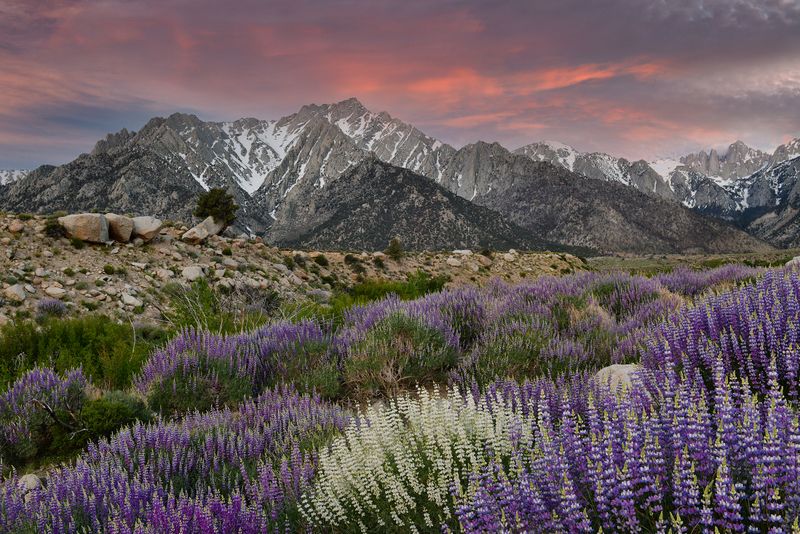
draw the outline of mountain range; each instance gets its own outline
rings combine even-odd
[[[477,142],[457,149],[384,112],[374,113],[353,98],[333,104],[303,106],[298,112],[276,120],[245,118],[230,122],[207,122],[187,113],[152,119],[136,133],[124,129],[99,141],[91,151],[62,166],[42,166],[30,172],[0,174],[0,209],[37,212],[101,209],[190,220],[194,198],[209,187],[226,187],[242,206],[237,223],[242,230],[281,245],[378,249],[395,235],[415,249],[473,247],[510,248],[577,247],[602,252],[711,252],[752,250],[767,247],[761,240],[780,246],[800,245],[797,220],[800,203],[800,141],[786,144],[770,155],[736,142],[724,154],[702,152],[671,161],[631,161],[600,153],[583,154],[566,145],[552,142],[532,143],[513,152],[496,143]]]

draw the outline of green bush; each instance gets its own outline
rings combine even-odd
[[[100,398],[88,401],[84,404],[81,414],[81,419],[86,431],[86,439],[95,440],[104,437],[108,437],[120,428],[131,425],[139,421],[147,422],[152,418],[143,401],[121,391],[114,390],[104,393]]]
[[[319,254],[313,258],[313,261],[320,266],[325,267],[329,266],[329,261],[325,255],[323,254]]]
[[[62,319],[52,318],[46,320],[40,325],[33,321],[18,321],[0,327],[0,390],[35,365],[50,366],[60,373],[81,366],[85,374],[95,385],[106,388],[122,389],[130,385],[132,377],[138,372],[151,350],[166,340],[166,333],[159,329],[135,330],[130,324],[119,324],[103,315],[90,315],[85,317]]]
[[[71,246],[72,245],[75,249],[79,250],[84,248],[85,244],[81,239],[74,237],[70,239]]]
[[[103,272],[108,275],[113,275],[117,272],[113,265],[107,264],[103,266]]]
[[[59,223],[56,217],[48,217],[45,222],[45,234],[49,237],[56,239],[58,239],[66,236],[66,231],[64,227]]]
[[[277,306],[278,296],[274,291],[249,290],[245,292],[239,291],[234,294],[221,295],[204,279],[198,279],[188,288],[176,283],[165,285],[162,291],[170,301],[170,307],[164,314],[164,318],[172,325],[173,331],[189,327],[200,328],[219,333],[232,333],[251,329],[262,325]]]
[[[227,256],[232,256],[232,249],[229,247],[225,247],[222,251],[222,255]]]
[[[385,252],[392,260],[399,261],[404,255],[404,250],[401,241],[396,237],[391,239],[387,248]]]
[[[355,398],[365,400],[375,397],[389,398],[414,384],[446,383],[448,371],[455,365],[457,357],[456,349],[448,345],[442,333],[423,324],[418,320],[399,313],[391,315],[379,322],[360,340],[352,344],[348,349],[344,364],[344,381],[350,395]]]
[[[212,216],[216,222],[222,223],[226,226],[230,225],[236,218],[236,213],[239,208],[236,204],[232,195],[222,188],[213,188],[198,197],[197,205],[193,215],[202,218]]]
[[[238,375],[225,362],[211,361],[206,358],[201,358],[199,370],[179,371],[169,380],[158,382],[147,395],[147,405],[153,411],[167,417],[182,415],[194,411],[207,411],[215,407],[234,406],[253,393],[252,382],[246,378]]]

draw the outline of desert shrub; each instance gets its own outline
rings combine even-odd
[[[396,394],[403,388],[411,386],[415,383],[428,384],[435,382],[444,383],[447,377],[446,373],[454,366],[457,356],[457,348],[449,344],[442,332],[418,319],[401,313],[392,313],[368,329],[362,337],[348,346],[344,362],[344,380],[351,395],[357,398],[369,398],[378,396],[389,397]]]
[[[121,391],[115,390],[106,392],[99,398],[86,401],[80,415],[81,422],[86,430],[86,438],[93,440],[110,436],[121,428],[132,425],[137,422],[146,422],[150,420],[151,416],[143,401]]]
[[[256,396],[268,387],[284,383],[292,383],[303,391],[315,391],[332,399],[339,395],[338,360],[330,348],[330,336],[314,323],[306,321],[299,323],[277,323],[236,335],[216,335],[198,331],[186,330],[149,358],[136,382],[138,391],[145,396],[151,409],[165,415],[177,415],[196,410],[206,410],[215,406],[233,406],[247,397]]]
[[[51,238],[55,239],[59,239],[66,236],[66,231],[64,227],[58,222],[57,217],[48,217],[45,222],[45,235]]]
[[[68,441],[74,438],[74,433],[81,429],[79,415],[85,399],[86,380],[80,370],[73,370],[61,375],[48,368],[36,367],[21,375],[0,397],[0,463],[19,465],[49,454],[57,453],[69,447]]]
[[[354,285],[346,292],[353,297],[354,302],[364,303],[380,299],[393,294],[404,300],[416,299],[430,293],[441,291],[448,279],[445,275],[433,277],[428,273],[420,270],[415,273],[409,274],[405,282],[380,279],[368,280]]]
[[[396,237],[391,239],[385,251],[385,254],[395,261],[401,260],[404,255],[404,250],[402,242]]]
[[[222,188],[213,188],[201,194],[198,198],[196,207],[194,211],[194,215],[201,218],[212,216],[216,222],[222,223],[226,226],[230,225],[236,218],[236,213],[239,208],[236,204],[232,195]]]
[[[195,411],[203,412],[214,408],[235,406],[244,399],[253,395],[252,382],[221,361],[212,359],[200,353],[192,364],[179,367],[169,378],[153,383],[147,393],[147,405],[153,411],[165,416],[178,416]]]
[[[113,265],[107,264],[103,266],[103,272],[108,275],[114,275],[117,271]]]
[[[222,255],[227,256],[232,256],[232,250],[230,247],[226,247],[222,249]]]
[[[279,296],[275,291],[246,287],[239,287],[229,290],[224,293],[213,288],[205,278],[195,281],[188,287],[175,283],[164,286],[163,291],[170,302],[170,307],[162,314],[175,332],[185,328],[199,328],[218,333],[232,333],[252,329],[265,323],[279,304]]]
[[[293,257],[288,255],[284,255],[282,259],[283,264],[290,270],[292,270],[296,267],[295,261]]]
[[[50,298],[43,298],[36,304],[36,317],[37,321],[42,321],[49,318],[58,318],[63,317],[66,313],[66,306],[61,300]]]
[[[527,320],[518,320],[506,321],[486,331],[470,354],[459,366],[459,379],[465,383],[475,383],[483,387],[498,379],[507,378],[522,379],[544,375],[553,362],[544,361],[541,354],[553,334],[550,325],[540,319],[531,317]]]
[[[80,239],[75,237],[71,237],[73,238],[70,238],[70,243],[75,250],[80,250],[84,248],[85,246],[85,242]]]
[[[386,266],[384,261],[383,258],[376,256],[372,260],[375,267],[378,269],[384,270]]]
[[[329,261],[325,255],[323,254],[319,254],[315,256],[314,255],[313,261],[318,265],[323,267],[327,267],[329,265]]]
[[[20,321],[0,327],[0,388],[13,381],[26,371],[38,365],[49,366],[59,372],[65,372],[73,368],[81,367],[85,375],[95,384],[102,387],[118,389],[127,387],[142,365],[151,349],[165,339],[163,331],[150,332],[148,338],[128,324],[118,324],[108,317],[100,315],[90,315],[83,317],[62,319],[48,318],[40,325],[32,321]]]

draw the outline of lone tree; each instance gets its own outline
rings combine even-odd
[[[222,188],[211,188],[210,190],[200,195],[198,199],[194,215],[201,218],[212,216],[216,222],[222,222],[227,228],[236,218],[236,213],[239,208],[236,204],[232,195]]]
[[[385,252],[389,257],[398,262],[404,255],[404,250],[401,242],[398,237],[393,237],[390,241],[388,246]]]

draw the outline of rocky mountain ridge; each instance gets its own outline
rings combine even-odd
[[[0,208],[30,212],[109,210],[125,213],[146,213],[169,219],[190,219],[191,199],[210,187],[226,187],[236,198],[241,207],[236,224],[250,235],[299,235],[302,229],[315,226],[315,221],[299,219],[295,207],[323,201],[333,183],[347,176],[364,160],[373,158],[424,176],[462,198],[496,211],[481,198],[521,180],[523,172],[551,173],[544,167],[531,167],[527,162],[539,159],[570,170],[573,177],[585,176],[624,184],[656,199],[679,200],[703,212],[695,181],[685,185],[686,192],[666,180],[643,161],[632,162],[602,154],[582,154],[562,145],[530,145],[512,153],[497,143],[476,142],[458,150],[383,112],[374,114],[354,98],[333,104],[304,106],[298,112],[277,120],[241,119],[231,122],[206,122],[191,114],[178,114],[150,120],[139,132],[121,131],[98,142],[93,151],[59,167],[41,167],[22,179],[0,187]],[[649,201],[638,195],[625,195],[634,205],[615,208],[624,224],[611,223],[601,230],[586,224],[576,226],[582,231],[617,234],[611,240],[593,234],[587,240],[599,244],[618,243],[628,252],[643,252],[633,245],[625,247],[626,227],[647,227],[629,219],[631,214],[643,213]],[[585,205],[596,185],[577,178],[566,185],[566,192],[583,199],[578,205]],[[401,202],[406,220],[416,219],[415,203]],[[566,235],[560,244],[572,246],[587,239],[585,235]],[[663,252],[678,252],[684,249],[678,234]],[[731,205],[710,214],[723,216],[739,205],[732,201]],[[529,236],[528,241],[550,242],[548,235]],[[720,205],[715,196],[707,204]],[[608,198],[605,188],[598,198]],[[344,203],[349,195],[338,195]],[[356,180],[361,188],[368,182]],[[273,224],[282,231],[270,231]]]

